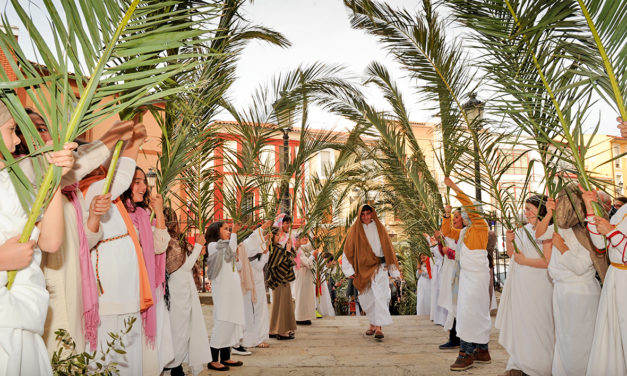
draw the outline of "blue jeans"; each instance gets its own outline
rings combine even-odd
[[[461,339],[460,344],[460,351],[461,351],[469,355],[472,355],[475,351],[476,349],[488,351],[488,344],[480,344],[467,342]]]

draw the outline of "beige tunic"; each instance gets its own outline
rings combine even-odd
[[[65,226],[64,239],[61,248],[55,253],[43,253],[42,266],[50,299],[43,337],[50,356],[54,353],[58,346],[54,332],[61,328],[66,329],[76,344],[76,352],[84,352],[86,347],[84,332],[81,273],[80,269],[79,250],[78,226],[75,208],[67,198],[62,196]],[[62,178],[62,185],[69,185],[81,179],[107,160],[109,156],[109,150],[101,141],[79,146],[76,155],[76,162],[72,170]],[[93,247],[102,237],[102,232],[94,233],[85,228],[89,247]],[[77,194],[78,199],[83,209],[83,226],[88,218],[88,207],[84,202],[82,194]]]

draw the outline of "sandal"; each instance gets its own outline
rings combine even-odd
[[[383,339],[384,337],[384,335],[382,331],[378,330],[375,333],[374,338],[377,339]]]
[[[373,329],[369,329],[364,333],[368,336],[372,336],[375,332],[375,330]]]
[[[269,348],[270,346],[270,345],[264,342],[263,342],[259,344],[255,347],[260,348]]]

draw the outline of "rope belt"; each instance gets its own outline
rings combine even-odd
[[[96,275],[99,292],[99,295],[102,295],[104,292],[99,275],[99,251],[98,247],[103,243],[109,242],[123,238],[129,236],[129,232],[125,233],[125,234],[105,239],[102,240],[97,243],[94,248],[96,253],[96,265],[95,267],[96,271]]]
[[[623,264],[616,263],[614,262],[609,263],[614,267],[621,270],[627,270],[627,265]]]

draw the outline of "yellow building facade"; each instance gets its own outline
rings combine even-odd
[[[584,139],[589,143],[589,147],[586,153],[585,165],[587,170],[591,172],[591,176],[604,185],[607,192],[614,196],[620,196],[625,195],[624,185],[625,177],[627,177],[627,138],[610,135],[601,135],[597,134],[593,136],[587,134]]]

